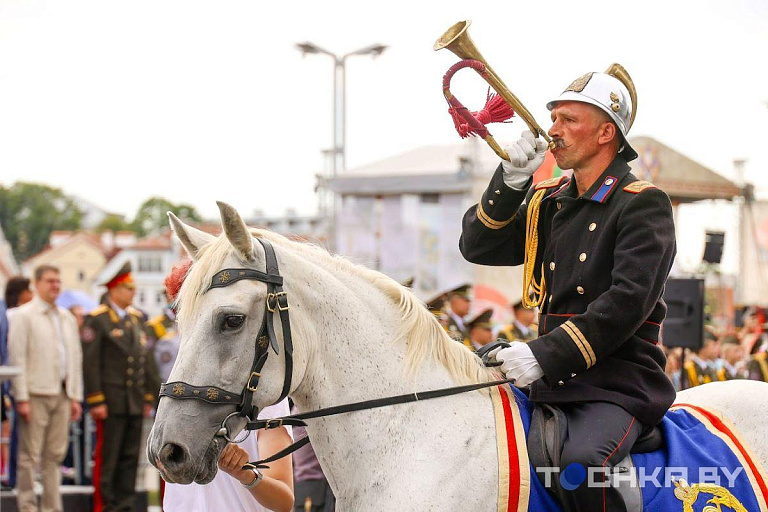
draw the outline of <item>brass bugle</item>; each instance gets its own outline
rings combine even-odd
[[[547,143],[550,149],[554,148],[555,144],[535,120],[533,116],[517,97],[513,94],[490,66],[476,47],[467,31],[472,21],[466,20],[457,23],[450,27],[435,43],[433,48],[435,51],[446,48],[462,59],[477,60],[485,66],[486,72],[483,76],[488,83],[512,108],[518,116],[524,120],[530,130],[537,137],[542,136]],[[485,140],[502,159],[509,160],[507,153],[500,147],[490,134]]]

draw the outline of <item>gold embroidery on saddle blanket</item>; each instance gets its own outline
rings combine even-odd
[[[685,410],[694,417],[711,433],[722,440],[731,450],[735,454],[744,470],[754,491],[759,507],[760,512],[768,512],[768,503],[764,494],[760,492],[761,486],[759,482],[768,482],[768,477],[759,460],[731,422],[721,412],[709,407],[706,408],[684,403],[674,403],[669,410]],[[737,501],[732,505],[728,505],[729,501],[723,501],[728,497],[721,491],[730,492],[716,486],[704,484],[695,484],[689,488],[683,480],[680,485],[676,482],[675,496],[684,503],[683,512],[691,511],[693,502],[700,493],[706,493],[715,495],[708,502],[719,504],[717,506],[704,508],[702,512],[724,512],[723,506],[733,507],[736,503],[742,508],[733,508],[733,512],[742,512],[746,509]],[[690,508],[687,503],[691,496],[695,496]],[[722,424],[719,428],[714,422]],[[692,493],[695,487],[696,492]],[[754,461],[754,465],[749,462]]]
[[[498,470],[499,479],[498,512],[527,512],[529,503],[531,488],[531,478],[525,433],[514,393],[509,388],[507,384],[490,389],[494,410],[499,465]]]
[[[689,486],[685,480],[681,479],[674,482],[675,488],[674,494],[684,505],[683,512],[694,512],[693,506],[700,494],[710,494],[714,496],[706,502],[712,504],[703,508],[701,512],[722,512],[722,507],[726,507],[734,512],[748,512],[744,506],[726,489],[720,486],[709,484],[696,484]]]

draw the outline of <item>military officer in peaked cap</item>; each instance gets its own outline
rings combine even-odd
[[[509,306],[513,316],[511,323],[502,327],[499,333],[498,337],[503,340],[527,342],[538,337],[535,323],[538,310],[525,308],[521,299]]]
[[[133,510],[139,451],[142,439],[142,418],[150,413],[158,392],[159,386],[154,358],[147,346],[142,313],[131,306],[135,292],[130,262],[126,262],[105,284],[107,291],[105,302],[85,317],[82,335],[84,375],[86,400],[97,427],[97,443],[94,455],[94,508],[95,512],[129,511]]]
[[[494,310],[491,308],[484,310],[468,320],[466,324],[469,332],[469,338],[472,350],[477,350],[489,343],[493,341],[493,325],[491,321]]]
[[[471,285],[467,284],[463,284],[450,290],[446,294],[447,299],[446,318],[446,329],[449,335],[454,339],[462,343],[470,349],[471,345],[469,338],[469,331],[465,323],[464,318],[469,314],[471,303],[470,293]]]
[[[588,73],[572,83],[559,97],[547,104],[553,124],[548,133],[555,143],[553,154],[560,169],[573,169],[573,178],[560,177],[532,185],[532,175],[543,162],[548,145],[528,132],[507,150],[511,161],[502,161],[482,197],[464,216],[460,248],[467,261],[488,265],[524,265],[524,296],[527,307],[541,307],[538,337],[528,343],[517,343],[496,353],[504,371],[522,387],[530,385],[530,400],[559,407],[567,417],[569,434],[561,452],[561,469],[573,463],[606,472],[627,455],[641,432],[659,423],[676,394],[664,372],[665,356],[657,344],[659,327],[667,311],[661,296],[676,250],[672,208],[668,196],[652,184],[637,179],[627,163],[638,156],[626,139],[637,107],[634,86],[624,68],[614,63],[605,73]],[[574,490],[558,492],[565,510],[627,510],[617,490],[582,484]],[[528,290],[534,291],[534,300],[528,300]]]
[[[436,317],[438,321],[447,332],[448,322],[448,317],[445,309],[447,300],[446,294],[443,291],[425,300],[425,305],[430,312]]]

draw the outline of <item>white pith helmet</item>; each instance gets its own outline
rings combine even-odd
[[[633,83],[625,69],[618,64],[613,64],[605,73],[591,72],[584,75],[575,80],[558,98],[547,103],[547,109],[551,111],[559,101],[576,101],[591,104],[606,112],[619,129],[623,140],[619,152],[628,162],[638,157],[637,153],[629,144],[626,138],[634,120],[637,104],[637,99]]]

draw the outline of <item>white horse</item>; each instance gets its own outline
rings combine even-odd
[[[169,379],[197,386],[217,386],[238,395],[249,378],[267,297],[267,285],[253,280],[238,281],[225,288],[208,289],[214,275],[226,268],[249,268],[265,271],[265,251],[255,238],[269,240],[274,248],[290,306],[290,320],[295,351],[290,395],[301,411],[414,392],[499,379],[499,375],[485,369],[475,355],[448,337],[435,318],[410,291],[384,275],[333,256],[321,248],[262,230],[249,230],[234,209],[219,202],[225,233],[217,238],[184,224],[171,215],[172,228],[194,261],[180,292],[178,321],[182,339],[179,354]],[[377,510],[442,511],[449,510],[496,511],[499,464],[492,402],[486,389],[442,398],[310,420],[307,429],[315,451],[337,499],[338,510],[371,511]],[[226,441],[216,435],[224,418],[235,410],[234,406],[209,404],[199,400],[174,400],[162,397],[148,444],[148,457],[167,481],[208,483],[215,475],[217,458]],[[768,408],[768,385],[748,381],[703,386],[679,394],[679,401],[714,408],[728,416],[764,467],[768,461],[764,413]],[[275,319],[280,355],[269,357],[253,399],[255,407],[264,408],[280,397],[286,368],[281,323]],[[239,329],[222,329],[229,316],[245,317]]]

